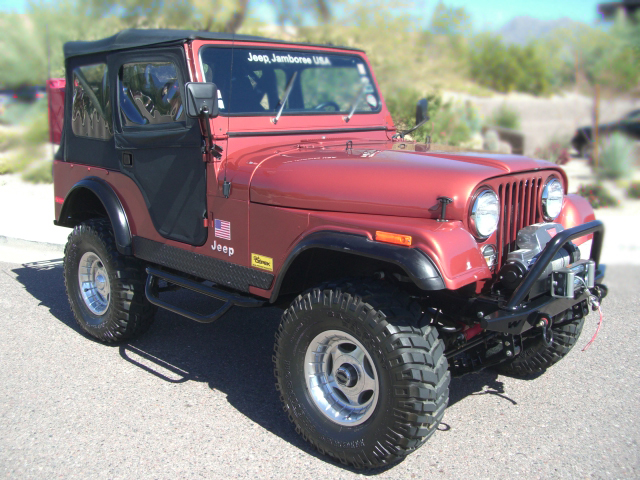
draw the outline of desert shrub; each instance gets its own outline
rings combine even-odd
[[[452,145],[459,145],[469,140],[474,132],[479,129],[478,115],[469,103],[459,107],[451,102],[444,102],[439,94],[431,94],[426,97],[429,102],[428,110],[430,119],[425,125],[411,134],[416,141],[424,142],[429,134],[432,143]],[[386,97],[386,103],[396,126],[400,130],[410,128],[415,125],[415,117],[416,105],[419,99],[426,96],[414,89],[410,88],[392,90]]]
[[[20,133],[16,132],[9,129],[4,129],[0,131],[0,153],[15,148],[20,142]]]
[[[554,137],[545,146],[536,148],[534,155],[537,158],[543,159],[559,165],[565,165],[571,158],[569,152],[570,144],[569,140],[556,137]]]
[[[599,158],[598,167],[596,173],[600,178],[617,179],[625,178],[631,174],[633,162],[634,142],[623,134],[616,133],[603,142]]]
[[[509,129],[518,130],[520,129],[520,118],[519,114],[516,110],[509,107],[504,102],[501,106],[494,110],[486,123],[491,126],[496,126]]]
[[[610,192],[601,184],[592,184],[588,185],[580,186],[577,192],[580,196],[586,198],[594,209],[611,206],[617,206],[619,202],[616,198],[612,196]]]
[[[4,139],[0,134],[0,150],[8,151],[0,161],[0,175],[23,172],[23,179],[37,183],[44,182],[51,182],[51,172],[34,161],[42,158],[42,146],[49,140],[48,119],[46,113],[40,113],[32,116],[27,124],[23,129],[6,133]]]
[[[28,124],[39,116],[47,114],[47,99],[39,99],[32,103],[20,102],[12,102],[8,104],[0,114],[0,124],[9,125],[23,125]]]
[[[627,189],[627,193],[626,191],[628,197],[636,199],[640,199],[640,182],[632,182]]]
[[[399,130],[412,128],[415,124],[415,115],[417,102],[426,96],[413,88],[399,88],[388,92],[385,96],[386,105],[393,119],[394,123]],[[428,112],[431,118],[435,116],[441,107],[442,103],[441,96],[432,94],[426,97],[429,103]],[[422,142],[427,135],[425,126],[413,132],[412,137]]]
[[[38,114],[31,118],[21,139],[24,145],[28,147],[31,146],[38,146],[49,141],[49,130],[48,117],[46,112]]]
[[[469,141],[474,131],[474,127],[477,117],[475,111],[467,106],[457,106],[450,102],[443,104],[436,115],[432,116],[429,122],[427,122],[427,130],[433,143],[457,146]]]
[[[24,149],[17,149],[9,153],[0,160],[0,175],[15,173],[19,173],[25,170],[33,161],[33,155],[28,154]]]
[[[484,148],[489,151],[493,152],[497,152],[500,147],[500,139],[498,133],[494,130],[488,130],[484,136]]]
[[[28,182],[35,183],[53,183],[52,172],[52,160],[44,160],[25,170],[22,174],[22,179]]]

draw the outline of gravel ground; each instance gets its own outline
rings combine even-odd
[[[498,478],[521,476],[531,478],[637,478],[640,474],[639,425],[640,397],[639,352],[635,340],[640,334],[639,266],[613,266],[607,273],[611,293],[604,304],[605,321],[597,341],[586,353],[580,351],[596,329],[596,317],[590,314],[577,347],[566,359],[535,380],[518,380],[488,371],[452,380],[451,401],[440,430],[426,445],[398,465],[386,470],[355,472],[316,454],[296,435],[282,411],[274,386],[271,362],[273,335],[281,314],[278,309],[249,310],[235,309],[217,323],[203,326],[161,310],[151,330],[140,340],[121,346],[104,346],[85,337],[76,326],[66,300],[60,260],[44,260],[51,252],[0,245],[0,319],[0,365],[3,374],[0,402],[0,476],[8,478],[224,478],[247,477],[352,478],[363,475],[384,478]],[[30,257],[41,261],[17,264]]]

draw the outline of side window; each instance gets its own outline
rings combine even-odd
[[[74,68],[73,73],[72,124],[72,131],[77,136],[106,140],[110,139],[113,135],[112,126],[112,110],[110,101],[107,68],[106,64],[95,64]]]
[[[151,62],[129,63],[123,65],[119,73],[119,105],[124,126],[154,125],[185,121],[185,116],[181,94],[182,86],[175,63],[159,61],[160,62]]]

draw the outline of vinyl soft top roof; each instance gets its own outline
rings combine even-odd
[[[158,45],[177,44],[196,39],[209,40],[222,40],[244,42],[266,42],[298,46],[315,46],[330,47],[362,52],[362,50],[346,47],[341,47],[330,45],[317,45],[301,43],[295,43],[255,36],[225,33],[183,30],[161,29],[127,29],[107,38],[95,41],[80,41],[68,42],[64,44],[64,54],[66,58],[104,52],[116,51],[134,48]]]

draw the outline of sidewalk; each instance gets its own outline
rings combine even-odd
[[[23,182],[18,175],[0,175],[0,248],[18,244],[24,246],[31,242],[42,244],[49,244],[47,248],[62,251],[71,229],[54,226],[54,201],[53,186],[46,184],[35,185]],[[596,217],[604,222],[606,229],[602,262],[609,264],[629,264],[640,265],[640,200],[626,200],[620,208],[596,209]],[[575,158],[565,168],[569,178],[569,193],[575,192],[580,185],[593,182],[589,168],[584,161]]]
[[[71,230],[63,227],[58,227],[53,224],[54,218],[54,202],[53,185],[47,184],[31,184],[22,181],[19,175],[0,175],[0,238],[25,240],[34,242],[57,245],[64,245]]]

